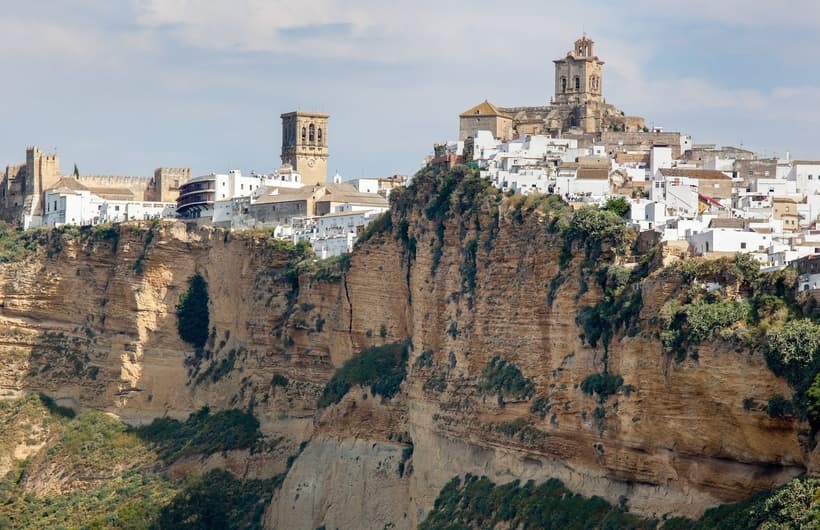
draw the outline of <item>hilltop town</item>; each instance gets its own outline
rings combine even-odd
[[[441,170],[466,163],[503,191],[519,194],[557,194],[576,207],[622,197],[629,204],[626,222],[650,242],[667,242],[690,254],[712,256],[749,253],[767,270],[797,263],[802,272],[809,273],[812,256],[820,250],[820,230],[815,229],[820,212],[820,161],[764,157],[743,148],[694,143],[690,135],[647,127],[645,118],[629,115],[604,99],[604,62],[596,54],[594,41],[584,35],[564,57],[554,60],[554,92],[548,105],[502,107],[485,100],[460,114],[458,139],[437,144],[424,163]],[[59,155],[28,147],[24,164],[7,166],[0,188],[0,219],[28,228],[42,226],[87,225],[159,218],[179,218],[188,222],[235,229],[267,228],[280,238],[310,242],[319,257],[337,256],[351,251],[355,240],[374,217],[388,209],[391,189],[411,183],[413,177],[395,176],[344,181],[338,174],[328,180],[327,163],[329,155],[328,114],[313,112],[282,113],[281,167],[270,173],[243,175],[240,170],[192,176],[189,168],[157,168],[152,177],[102,176],[61,173]],[[815,289],[820,275],[806,274],[801,281],[801,289]]]

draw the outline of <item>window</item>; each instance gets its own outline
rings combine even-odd
[[[561,80],[561,89],[562,93],[566,93],[567,89],[567,81],[566,77],[562,77]]]
[[[740,244],[740,248],[742,249],[746,249],[747,247],[747,246],[746,242],[741,242]]]
[[[115,207],[115,211],[119,211],[120,210],[120,206],[118,205],[116,206]]]
[[[57,202],[55,199],[54,204],[54,209],[56,212],[57,208]]]
[[[314,144],[315,140],[315,127],[312,123],[309,126],[309,142]]]
[[[575,76],[575,89],[576,91],[580,91],[580,77]]]
[[[318,144],[321,145],[323,144],[323,132],[321,128],[320,129],[319,127],[317,136],[318,142]]]
[[[302,144],[303,143],[305,143],[307,138],[307,132],[305,127],[303,127],[301,133]]]
[[[813,177],[810,173],[808,176],[808,180],[812,180],[813,178]]]

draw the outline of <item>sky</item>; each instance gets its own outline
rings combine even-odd
[[[645,116],[647,124],[692,135],[696,143],[743,146],[767,155],[820,159],[820,3],[812,0],[691,0],[684,2],[649,0],[558,2],[550,0],[416,0],[409,2],[363,0],[0,0],[0,167],[25,161],[25,146],[36,145],[59,154],[63,173],[71,173],[75,162],[82,174],[151,175],[157,166],[191,167],[195,175],[232,170],[268,172],[280,166],[281,113],[299,109],[330,113],[328,173],[340,172],[344,179],[414,173],[435,143],[458,137],[458,114],[486,99],[500,106],[547,105],[554,89],[553,60],[563,57],[584,32],[597,43],[595,52],[605,63],[602,83],[605,98],[629,114]]]

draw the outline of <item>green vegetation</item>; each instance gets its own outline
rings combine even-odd
[[[715,529],[738,530],[767,530],[817,528],[820,524],[820,479],[807,477],[799,477],[777,489],[760,493],[742,502],[717,507],[706,511],[701,519],[694,521],[682,518],[672,518],[661,527],[665,530],[710,530]]]
[[[216,383],[224,377],[234,370],[236,360],[238,353],[236,349],[231,349],[226,356],[218,360],[213,360],[204,371],[197,376],[195,382],[197,385],[209,380],[212,383]]]
[[[152,446],[160,457],[168,463],[190,456],[202,454],[206,455],[225,451],[241,449],[252,449],[261,439],[258,420],[253,415],[233,409],[212,414],[206,406],[192,414],[183,422],[168,418],[155,419],[151,424],[135,429],[137,435]]]
[[[588,395],[598,394],[600,401],[605,401],[609,396],[613,395],[619,391],[623,384],[623,379],[620,375],[616,376],[606,373],[600,374],[593,374],[585,378],[580,385],[581,390]]]
[[[614,197],[607,200],[602,209],[614,213],[620,217],[623,218],[627,217],[630,212],[631,206],[629,201],[624,197]]]
[[[491,359],[485,366],[482,371],[478,386],[479,391],[485,394],[497,394],[502,402],[505,397],[519,400],[529,400],[535,392],[535,386],[532,380],[525,377],[517,366],[496,356]]]
[[[339,403],[353,385],[369,386],[372,393],[389,399],[399,392],[401,383],[405,379],[410,343],[404,343],[392,343],[373,347],[363,351],[347,361],[339,368],[325,387],[318,403],[320,408]]]
[[[273,387],[278,387],[287,388],[289,384],[289,380],[287,377],[280,374],[275,374],[272,378],[271,385]]]
[[[255,480],[239,481],[223,470],[213,470],[203,476],[189,479],[180,493],[168,504],[161,509],[156,520],[151,526],[158,529],[198,530],[203,529],[262,529],[264,512],[270,500],[273,491],[281,485],[284,476],[277,476],[267,480]]]
[[[374,218],[365,228],[363,232],[356,241],[356,246],[362,245],[379,235],[388,233],[392,231],[392,217],[390,211],[385,211]]]
[[[785,378],[798,392],[805,392],[814,381],[817,374],[820,370],[820,324],[806,318],[787,321],[781,328],[769,329],[765,336],[764,351],[768,365],[774,373]]]
[[[0,221],[0,263],[16,262],[21,261],[43,248],[48,244],[50,233],[46,230],[31,230],[25,231],[16,229],[4,222]]]
[[[341,255],[323,259],[309,258],[299,262],[296,266],[296,270],[297,274],[308,273],[317,281],[333,282],[342,279],[350,267],[350,255]]]
[[[685,358],[688,347],[713,338],[721,331],[740,322],[748,321],[752,316],[751,305],[748,301],[728,301],[711,303],[699,300],[688,304],[681,304],[676,301],[667,302],[661,310],[660,318],[664,328],[661,334],[661,339],[665,352],[676,354],[676,360],[681,361]]]
[[[572,493],[557,479],[551,479],[538,486],[532,481],[522,484],[518,481],[498,486],[485,477],[478,477],[468,474],[463,481],[457,476],[444,486],[435,502],[433,509],[419,526],[419,530],[467,530],[475,528],[489,529],[500,526],[525,530],[534,529],[554,530],[629,529],[655,529],[657,522],[633,516],[620,507],[614,507],[599,497],[586,498]]]
[[[72,418],[54,407],[54,403],[35,394],[22,399],[0,402],[0,455],[17,464],[0,479],[0,528],[31,530],[46,528],[119,529],[191,529],[262,528],[262,516],[273,492],[282,483],[282,475],[266,480],[241,481],[220,470],[177,480],[164,476],[156,454],[168,455],[167,463],[187,455],[202,454],[234,448],[252,448],[259,445],[258,423],[252,417],[237,411],[227,411],[211,415],[205,410],[192,415],[186,422],[159,420],[150,426],[133,429],[101,412],[87,411]],[[30,445],[43,442],[47,445],[28,460],[16,461],[11,454],[19,443]],[[49,481],[62,490],[63,494],[34,494],[25,481]]]
[[[576,211],[570,220],[569,225],[563,232],[564,245],[562,250],[561,261],[565,264],[569,261],[573,246],[577,244],[583,249],[586,262],[595,263],[608,248],[617,251],[622,250],[628,241],[629,230],[621,217],[616,213],[593,206],[585,206]]]
[[[794,414],[794,407],[792,402],[781,395],[776,395],[769,399],[766,411],[769,416],[775,418],[783,418],[792,417]]]
[[[462,283],[462,293],[475,294],[476,284],[477,262],[477,253],[478,243],[476,239],[471,239],[466,245],[463,250],[464,260],[461,267]]]
[[[531,480],[523,485],[518,481],[498,486],[485,477],[478,477],[468,474],[463,481],[457,476],[442,488],[433,509],[419,526],[420,530],[456,530],[487,529],[501,527],[525,530],[548,529],[612,529],[713,530],[771,530],[789,528],[817,528],[820,523],[820,478],[800,477],[775,490],[760,493],[745,501],[710,509],[698,521],[678,517],[666,519],[659,526],[659,521],[639,517],[627,512],[624,505],[613,506],[598,497],[588,498],[569,492],[558,479],[550,479],[537,487]]]
[[[209,298],[207,284],[205,280],[199,273],[188,279],[188,290],[181,295],[177,306],[178,330],[180,338],[199,349],[203,348],[208,338],[209,322]]]
[[[593,306],[580,307],[576,320],[583,330],[585,340],[594,348],[601,342],[606,354],[612,339],[619,330],[626,329],[631,333],[637,331],[636,325],[643,303],[642,292],[638,285],[631,281],[633,277],[627,269],[615,265],[607,266],[599,266],[597,273],[597,282],[604,294],[601,300]]]

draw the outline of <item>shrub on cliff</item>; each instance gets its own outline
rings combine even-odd
[[[535,393],[535,386],[532,380],[524,376],[517,366],[496,356],[487,363],[482,371],[478,386],[479,391],[486,394],[496,394],[502,399],[508,397],[527,400]]]
[[[373,347],[363,351],[347,361],[339,368],[324,388],[323,393],[318,402],[318,407],[323,408],[340,402],[353,385],[370,386],[371,393],[390,399],[399,392],[400,386],[406,375],[409,347],[409,342],[403,343],[392,343]]]
[[[609,396],[615,394],[623,386],[623,379],[620,375],[616,376],[608,373],[593,374],[585,378],[580,385],[581,390],[588,395],[598,394],[601,401],[605,401]]]
[[[199,349],[203,348],[208,338],[209,322],[209,313],[208,309],[209,299],[207,284],[204,278],[197,273],[188,280],[188,290],[180,296],[179,304],[176,306],[178,322],[178,332],[181,339],[193,345]]]
[[[577,243],[584,250],[585,258],[588,262],[593,262],[600,258],[604,251],[604,247],[608,246],[615,249],[619,249],[625,245],[627,241],[628,229],[623,219],[616,213],[593,206],[586,206],[576,211],[569,222],[569,226],[563,231],[564,243],[561,258],[563,262],[568,261],[571,256],[573,244]]]
[[[251,449],[262,437],[257,419],[251,414],[233,409],[211,414],[207,406],[192,414],[183,422],[169,418],[157,418],[151,424],[136,428],[135,431],[139,437],[153,445],[159,456],[169,463],[184,457],[201,454],[207,455],[230,450]]]
[[[815,323],[809,319],[790,320],[779,329],[770,329],[766,334],[764,345],[764,351],[768,365],[774,373],[787,379],[792,386],[799,390],[806,390],[820,369],[820,324]]]
[[[478,477],[468,474],[463,481],[457,476],[444,486],[435,502],[433,509],[419,526],[420,530],[458,530],[472,528],[508,528],[569,530],[578,529],[655,529],[658,521],[636,517],[628,513],[621,507],[614,507],[599,497],[588,498],[572,493],[558,479],[550,479],[537,486],[531,480],[523,485],[518,481],[498,486],[485,477]]]

